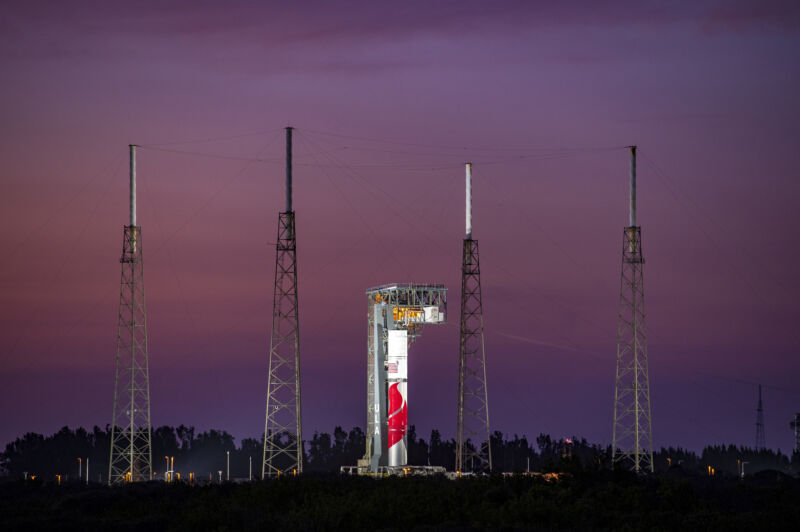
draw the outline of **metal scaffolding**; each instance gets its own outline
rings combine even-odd
[[[467,164],[466,175],[467,194],[466,209],[466,237],[463,242],[458,387],[456,453],[455,467],[457,471],[492,471],[492,461],[485,356],[484,328],[483,323],[478,240],[472,240],[471,213],[471,164]]]
[[[631,172],[630,225],[624,229],[621,281],[618,324],[618,344],[616,370],[613,431],[612,440],[612,459],[614,466],[626,467],[635,472],[653,472],[652,431],[644,302],[643,266],[644,262],[641,244],[641,228],[636,226],[635,179],[636,172],[635,145],[631,149]]]
[[[292,156],[292,127],[286,127],[286,211],[279,214],[278,238],[276,245],[276,260],[272,326],[271,330],[262,478],[277,476],[287,473],[301,473],[303,467],[299,351],[299,336],[295,218],[291,202]]]
[[[124,228],[123,251],[120,261],[122,266],[113,409],[112,414],[110,454],[108,484],[151,480],[152,476],[151,430],[148,356],[142,250],[141,228],[136,225],[135,190],[135,146],[130,146],[131,212],[131,223]]]

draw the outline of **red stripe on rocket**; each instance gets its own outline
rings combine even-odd
[[[388,410],[390,413],[388,419],[388,447],[390,448],[399,442],[402,442],[407,430],[407,411],[405,399],[402,394],[399,387],[399,383],[392,383],[389,389],[389,406]]]

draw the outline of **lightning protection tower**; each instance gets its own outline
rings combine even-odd
[[[148,357],[143,269],[141,229],[136,222],[136,175],[135,146],[130,144],[130,224],[124,227],[123,249],[120,261],[122,266],[113,408],[111,428],[111,438],[108,485],[127,482],[146,481],[152,479],[151,428]]]
[[[794,433],[794,453],[800,453],[800,413],[796,413],[793,419],[790,423],[790,428],[792,428]]]
[[[762,394],[762,386],[758,385],[758,400],[756,422],[756,432],[755,447],[756,451],[761,451],[766,448],[765,439]]]
[[[484,327],[482,313],[482,304],[478,242],[472,239],[472,163],[466,163],[466,235],[463,242],[461,299],[460,335],[458,382],[456,455],[455,466],[456,470],[491,471],[492,463],[485,356]]]
[[[262,478],[272,477],[288,472],[293,474],[302,473],[303,462],[301,422],[301,408],[299,354],[299,337],[295,217],[292,207],[292,127],[286,127],[286,211],[279,214],[277,242],[272,326],[271,330]]]
[[[643,284],[643,259],[641,241],[641,227],[636,225],[636,146],[630,146],[630,195],[629,226],[624,229],[623,239],[622,267],[618,322],[618,343],[615,386],[614,415],[612,434],[612,462],[615,467],[624,467],[636,472],[653,472],[652,441],[652,432]]]

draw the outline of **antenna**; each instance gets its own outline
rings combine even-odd
[[[136,226],[136,145],[129,145],[130,169],[130,226]]]
[[[630,146],[630,225],[623,230],[623,248],[618,323],[618,337],[614,406],[614,418],[612,430],[612,463],[638,472],[653,471],[652,421],[651,416],[643,286],[643,257],[641,243],[641,228],[636,225],[636,146]]]
[[[276,246],[276,259],[272,325],[270,343],[264,448],[262,467],[262,478],[278,476],[282,473],[302,473],[303,466],[299,350],[299,333],[295,217],[292,207],[292,127],[286,127],[286,211],[279,214],[278,235]]]
[[[483,323],[478,240],[472,240],[472,163],[466,163],[466,234],[463,244],[459,360],[457,409],[456,470],[492,471],[492,464],[485,354],[484,328]]]
[[[293,127],[286,127],[286,188],[285,192],[286,194],[286,213],[294,212],[292,210],[292,137]]]
[[[111,430],[111,441],[108,485],[152,480],[151,428],[149,382],[149,367],[142,251],[141,240],[141,229],[136,223],[136,145],[129,145],[130,161],[130,225],[124,227],[123,243],[120,301],[118,319],[118,332]]]
[[[465,195],[466,203],[466,214],[465,218],[466,226],[466,239],[469,240],[472,238],[472,163],[465,163],[466,171],[466,197]]]
[[[630,182],[629,205],[629,227],[636,227],[636,146],[629,146],[630,152]]]

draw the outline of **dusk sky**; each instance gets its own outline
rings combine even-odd
[[[578,436],[610,444],[623,227],[627,225],[628,145],[639,145],[638,220],[642,230],[654,445],[697,448],[713,443],[754,444],[757,384],[764,384],[766,446],[791,451],[790,419],[800,408],[800,268],[800,2],[788,1],[611,2],[269,2],[241,1],[91,2],[4,2],[0,17],[0,244],[0,446],[29,431],[51,433],[63,426],[105,426],[111,419],[123,227],[128,221],[128,144],[138,144],[138,223],[142,227],[149,341],[152,423],[226,429],[237,437],[262,437],[278,212],[284,208],[284,126],[295,126],[295,207],[297,226],[304,436],[366,424],[366,288],[389,282],[443,283],[449,288],[448,325],[427,327],[410,352],[409,421],[426,440],[432,427],[455,436],[461,250],[464,228],[464,161],[474,163],[474,238],[480,240],[491,429],[509,434]]]

